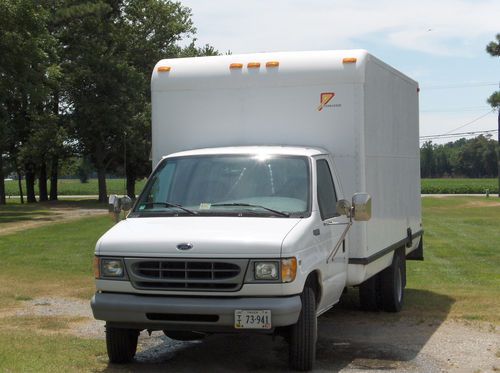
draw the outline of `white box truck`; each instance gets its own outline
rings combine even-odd
[[[91,302],[95,318],[106,321],[106,339],[110,362],[129,362],[134,356],[140,330],[163,330],[167,336],[179,339],[199,338],[209,333],[256,332],[283,335],[289,342],[290,368],[310,370],[314,362],[317,334],[317,317],[337,304],[346,287],[358,287],[362,309],[400,311],[406,282],[405,259],[423,259],[420,187],[418,104],[418,84],[363,50],[272,53],[161,60],[152,74],[152,152],[154,171],[126,218],[103,235],[96,245],[95,273],[97,291]],[[128,209],[129,200],[114,198],[114,208]]]

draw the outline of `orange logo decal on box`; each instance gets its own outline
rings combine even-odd
[[[324,107],[326,105],[334,98],[335,94],[334,92],[325,92],[320,94],[320,104],[317,109],[319,111],[321,111]]]

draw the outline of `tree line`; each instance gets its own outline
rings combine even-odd
[[[35,183],[38,179],[38,193],[40,201],[57,199],[58,170],[65,159],[77,156],[90,161],[97,173],[99,188],[99,202],[107,201],[106,173],[126,164],[127,194],[135,196],[135,181],[150,174],[150,76],[155,63],[162,58],[214,55],[219,54],[211,45],[197,46],[191,10],[177,2],[165,0],[4,0],[0,2],[0,204],[5,204],[5,176],[12,173],[17,175],[21,196],[23,192],[21,180],[24,176],[27,202],[36,202]],[[183,40],[192,40],[186,47],[179,44]]]
[[[426,178],[455,177],[483,178],[488,177],[492,178],[497,176],[497,148],[498,144],[496,140],[481,135],[475,138],[469,139],[462,138],[453,142],[449,142],[445,144],[434,144],[430,141],[425,142],[421,147],[420,151],[421,177]]]

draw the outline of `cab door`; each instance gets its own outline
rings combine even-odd
[[[326,156],[321,156],[316,158],[316,199],[320,217],[318,226],[315,232],[320,232],[315,236],[322,255],[320,266],[322,278],[323,291],[321,303],[318,310],[320,312],[325,309],[338,302],[346,283],[347,273],[347,258],[346,245],[345,241],[339,242],[344,232],[347,228],[349,222],[347,217],[339,215],[336,211],[336,205],[340,188],[336,186],[332,175],[333,165],[330,159]]]

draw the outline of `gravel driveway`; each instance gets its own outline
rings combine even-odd
[[[500,371],[500,329],[489,323],[468,324],[463,321],[441,320],[425,320],[381,313],[367,313],[339,308],[329,312],[319,318],[319,334],[316,371],[341,372],[493,372]],[[140,340],[139,351],[133,364],[123,367],[108,366],[107,371],[132,372],[162,372],[166,370],[177,372],[207,371],[212,372],[257,371],[287,371],[287,343],[281,338],[256,335],[213,335],[201,341],[189,342],[173,341],[157,331],[150,337],[143,331]],[[11,315],[22,316],[30,315],[80,317],[80,321],[73,323],[67,332],[85,338],[104,338],[104,324],[92,318],[89,302],[77,299],[59,298],[40,298],[24,302],[23,307],[13,311]]]

